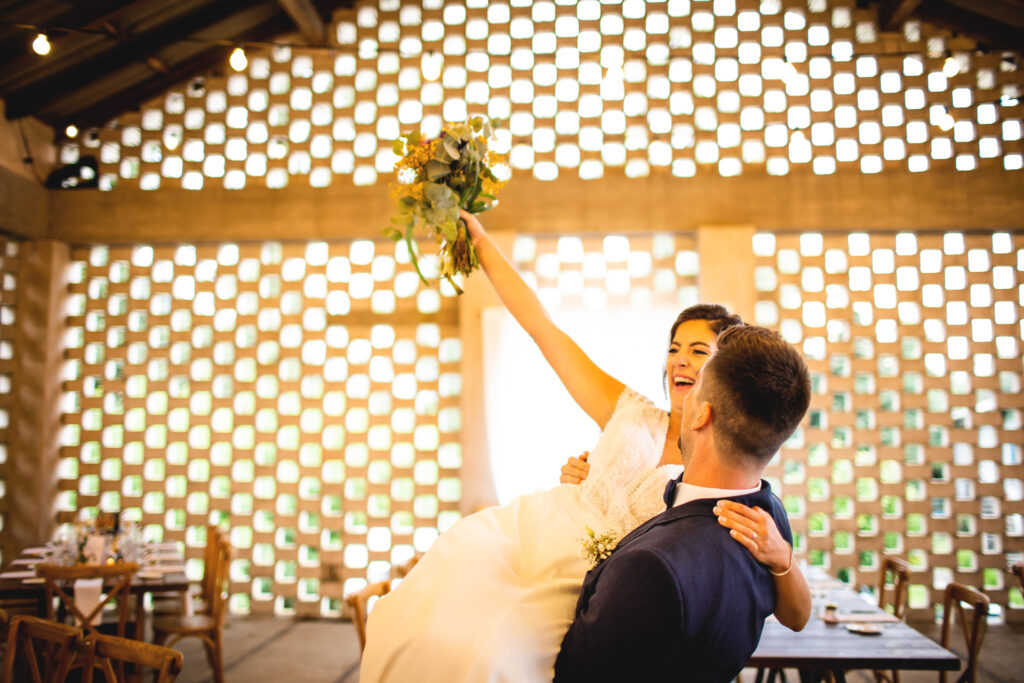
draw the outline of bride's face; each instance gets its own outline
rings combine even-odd
[[[673,412],[680,410],[686,396],[692,389],[699,371],[715,351],[717,334],[712,330],[708,322],[703,320],[690,320],[679,325],[669,346],[665,369],[668,382],[669,396]]]

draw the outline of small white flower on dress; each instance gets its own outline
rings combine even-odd
[[[594,530],[589,527],[585,527],[587,535],[579,539],[580,545],[580,556],[584,559],[589,561],[592,568],[604,560],[608,558],[618,543],[618,537],[612,533],[608,532],[597,534]]]

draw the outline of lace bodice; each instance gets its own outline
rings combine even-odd
[[[595,530],[612,532],[621,537],[637,526],[665,509],[662,495],[666,482],[680,471],[681,467],[675,465],[657,466],[663,451],[668,425],[668,414],[654,405],[650,400],[627,387],[620,396],[615,410],[589,457],[590,471],[587,479],[580,486],[581,503],[598,526]]]

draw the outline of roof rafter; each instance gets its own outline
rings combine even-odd
[[[7,94],[7,117],[15,118],[48,108],[56,101],[67,98],[70,94],[84,90],[114,73],[133,63],[147,63],[148,58],[159,57],[160,50],[208,26],[251,12],[253,8],[244,6],[240,9],[232,3],[213,3],[165,23],[158,24],[153,30],[132,34],[129,42],[123,42],[91,59],[85,59],[52,75],[39,79]],[[267,3],[277,13],[277,7]]]
[[[321,46],[326,44],[327,30],[324,22],[319,13],[310,0],[275,0],[284,9],[295,25],[311,44]]]

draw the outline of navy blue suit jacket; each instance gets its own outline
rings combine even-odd
[[[730,681],[742,669],[758,644],[765,618],[775,610],[776,597],[773,580],[767,567],[758,563],[744,546],[733,540],[712,511],[716,500],[698,500],[666,510],[624,537],[609,558],[587,573],[577,606],[575,619],[564,639],[555,666],[555,682],[692,681]],[[784,507],[764,480],[760,492],[731,498],[748,506],[758,506],[772,514],[784,538],[791,543],[791,533]],[[670,482],[665,498],[674,501],[675,482]]]

